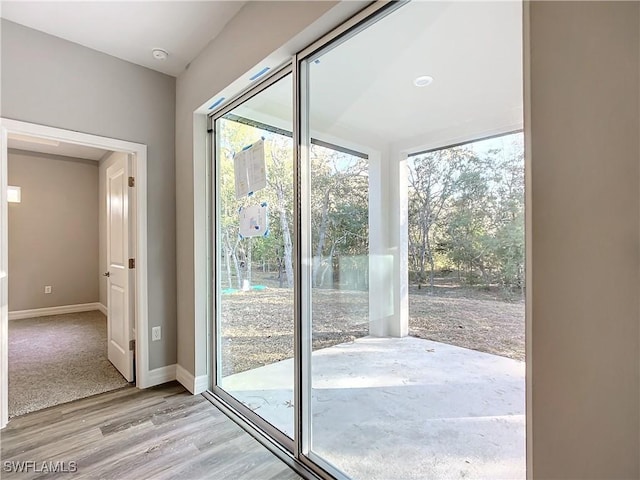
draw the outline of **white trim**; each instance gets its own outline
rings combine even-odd
[[[208,375],[202,375],[195,377],[193,394],[198,394],[202,393],[206,391],[210,388]]]
[[[0,428],[4,428],[8,421],[8,277],[8,205],[6,192],[7,186],[7,174],[8,154],[7,147],[8,133],[5,128],[0,128],[0,240]]]
[[[135,276],[135,317],[134,330],[136,334],[136,383],[139,388],[145,388],[151,386],[147,377],[149,370],[148,298],[147,231],[147,158],[146,145],[143,154],[137,153],[134,157],[131,171],[136,180],[135,193],[136,210],[135,215],[137,227],[134,234],[136,243],[134,252],[136,261]]]
[[[0,295],[0,413],[0,429],[8,423],[8,280],[8,255],[7,246],[8,240],[7,201],[6,196],[8,151],[7,141],[9,133],[23,134],[108,150],[133,154],[134,158],[133,174],[136,178],[136,267],[136,282],[135,299],[137,336],[136,341],[136,383],[139,388],[150,386],[149,372],[148,323],[147,250],[147,146],[143,144],[24,122],[4,118],[0,118]]]
[[[196,377],[186,370],[185,368],[178,364],[176,367],[176,375],[175,379],[180,383],[191,393],[195,395],[207,391],[209,387],[209,382],[208,375],[203,375]]]
[[[149,371],[147,377],[147,387],[155,386],[172,381],[176,380],[176,364],[166,366],[157,368]]]
[[[98,302],[97,305],[97,309],[106,316],[108,315],[108,311],[107,307],[103,304]]]
[[[194,346],[194,363],[192,367],[194,372],[208,371],[208,347],[210,342],[208,320],[209,320],[208,307],[210,301],[209,276],[209,266],[210,258],[208,249],[209,233],[208,207],[207,184],[211,180],[208,175],[207,164],[208,156],[212,150],[208,142],[207,123],[207,115],[193,114],[193,121],[194,140],[193,145],[193,219],[194,223],[193,242],[193,276],[194,288],[193,303],[194,335],[192,339]],[[184,384],[190,392],[194,394],[194,389]]]
[[[532,216],[532,186],[531,111],[531,33],[530,1],[526,0],[522,2],[523,14],[523,103],[525,170],[525,283],[525,365],[526,371],[525,382],[525,408],[526,418],[525,422],[526,474],[527,480],[534,480],[533,459],[534,455],[533,444],[534,437],[533,424],[533,342],[533,283]]]
[[[176,368],[176,380],[192,393],[194,393],[195,389],[195,380],[194,376],[190,373],[183,367],[177,363]]]
[[[106,308],[98,302],[91,303],[48,307],[35,309],[31,309],[16,311],[9,311],[8,316],[8,321],[39,317],[92,311],[97,310],[102,311],[102,308]]]

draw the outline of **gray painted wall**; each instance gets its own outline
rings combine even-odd
[[[207,126],[203,115],[194,116],[193,112],[211,97],[226,87],[279,48],[289,54],[295,53],[353,12],[362,7],[362,2],[347,2],[336,12],[337,1],[271,1],[267,2],[248,2],[225,28],[203,51],[177,79],[176,154],[178,300],[178,363],[192,374],[198,376],[207,374],[207,358],[206,289],[202,288],[206,281],[206,257],[199,257],[198,262],[194,262],[194,249],[202,255],[206,248],[205,211],[204,193],[207,179],[200,173],[196,173],[197,191],[194,191],[194,152],[200,159],[204,154],[202,150],[194,150],[194,133],[199,135],[198,145],[203,145]]]
[[[531,31],[530,130],[532,217],[532,262],[531,347],[532,387],[533,477],[541,478],[640,478],[640,401],[639,313],[640,208],[640,2],[531,2],[530,19]]]
[[[64,40],[7,21],[2,19],[1,44],[1,113],[3,117],[146,144],[148,148],[148,200],[149,328],[148,334],[150,351],[149,365],[151,369],[176,363],[176,349],[175,184],[175,78],[132,64]],[[163,340],[150,342],[150,329],[157,325],[162,325]]]
[[[9,203],[9,309],[13,311],[98,302],[98,163],[94,161],[10,150],[8,160],[8,184],[21,187],[21,203]],[[52,286],[52,294],[44,294],[44,285]]]

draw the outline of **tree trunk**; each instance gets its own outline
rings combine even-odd
[[[480,270],[484,285],[488,287],[489,285],[490,287],[490,277],[487,271],[482,262],[479,262],[479,270]]]
[[[228,288],[233,288],[231,269],[231,248],[229,242],[228,233],[224,235],[224,239],[223,243],[225,259],[227,277],[228,281]]]
[[[426,244],[426,252],[428,259],[430,268],[429,277],[429,282],[432,293],[434,290],[434,276],[435,264],[431,244],[429,237],[429,233],[428,229],[425,236]]]
[[[324,196],[322,208],[321,220],[318,233],[318,242],[314,258],[312,270],[312,283],[314,287],[318,286],[319,280],[319,273],[323,250],[326,239],[326,234],[328,226],[328,214],[330,195],[330,189],[327,189]]]
[[[283,288],[283,263],[284,263],[282,258],[279,258],[278,261],[278,272],[279,288]]]
[[[422,284],[425,279],[425,265],[426,249],[424,245],[424,240],[420,248],[420,253],[418,257],[418,289],[421,289]]]
[[[283,236],[284,252],[283,251],[287,288],[293,288],[293,276],[292,253],[292,244],[291,237],[287,215],[283,189],[279,183],[277,183],[276,188],[278,208]]]
[[[324,286],[326,275],[329,270],[331,273],[331,283],[330,287],[333,287],[334,281],[333,256],[334,257],[336,246],[336,242],[334,241],[328,256],[324,258],[325,263],[325,267],[322,271],[320,277],[320,281],[319,286]]]
[[[242,290],[242,279],[243,281],[242,271],[240,267],[240,264],[237,253],[237,248],[239,244],[239,238],[238,238],[234,247],[232,251],[232,256],[237,277],[238,290]]]
[[[250,236],[247,240],[248,244],[247,263],[247,273],[246,277],[250,287],[252,284],[252,239]]]

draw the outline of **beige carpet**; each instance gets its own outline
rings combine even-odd
[[[129,385],[125,380],[107,359],[107,326],[106,317],[99,311],[86,312],[9,321],[9,416],[13,417],[44,408],[120,388]]]

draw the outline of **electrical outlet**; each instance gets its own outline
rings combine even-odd
[[[152,341],[157,341],[161,340],[161,326],[156,326],[152,328]]]
[[[52,286],[45,286],[44,289],[44,293],[47,294],[51,294],[52,292]]]

